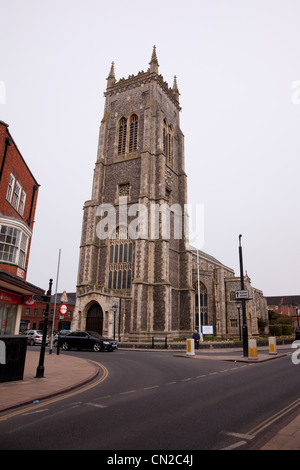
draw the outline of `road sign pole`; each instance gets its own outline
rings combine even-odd
[[[51,293],[53,280],[51,279],[50,278],[49,284],[49,288],[47,293],[48,301],[46,305],[46,307],[44,321],[43,333],[42,342],[40,353],[39,365],[38,365],[36,373],[36,378],[43,378],[44,376],[44,362],[46,343],[47,332],[49,313],[51,298]]]
[[[242,327],[243,341],[243,353],[244,357],[248,357],[248,332],[246,314],[246,302],[244,298],[241,299],[242,307],[242,319],[243,323]],[[244,291],[244,283],[243,264],[242,247],[241,243],[241,239],[242,235],[239,235],[239,256],[240,268],[241,286],[241,290]]]
[[[61,249],[59,249],[58,263],[57,270],[56,283],[56,287],[54,303],[53,319],[52,324],[51,334],[50,343],[49,354],[52,354],[53,341],[54,337],[54,331],[55,319],[55,315],[57,299],[57,294],[58,282],[60,265]]]

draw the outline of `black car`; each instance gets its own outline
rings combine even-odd
[[[70,349],[80,349],[78,350],[87,349],[91,349],[97,352],[100,351],[109,351],[111,352],[117,349],[118,346],[116,341],[114,340],[104,338],[96,332],[88,331],[73,331],[63,337],[59,338],[61,348],[66,351]]]

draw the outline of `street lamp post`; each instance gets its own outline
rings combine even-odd
[[[244,357],[248,357],[248,332],[246,314],[246,303],[245,299],[241,299],[242,305],[242,317],[243,323],[242,327],[243,337],[243,353]],[[244,291],[244,284],[243,263],[242,248],[241,241],[242,235],[239,235],[239,254],[240,268],[241,286],[241,290]]]
[[[241,342],[241,320],[240,315],[241,303],[237,303],[238,314],[239,328],[239,338]]]
[[[118,307],[115,303],[112,307],[114,314],[114,327],[113,338],[115,341],[115,333],[116,319],[116,315],[117,307]]]
[[[51,297],[51,293],[53,280],[51,279],[50,278],[49,284],[49,288],[47,294],[47,300],[45,312],[44,322],[43,333],[41,349],[40,354],[39,364],[37,368],[36,374],[36,378],[43,378],[44,376],[44,361],[46,344],[47,332],[49,313]]]

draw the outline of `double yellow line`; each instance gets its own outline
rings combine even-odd
[[[104,381],[108,377],[108,372],[107,368],[103,365],[99,363],[94,361],[90,361],[97,365],[103,372],[100,378],[96,381],[89,384],[84,387],[70,392],[63,395],[59,395],[54,398],[44,401],[38,404],[35,404],[26,408],[23,408],[7,414],[1,417],[0,418],[0,422],[21,414],[26,413],[32,410],[36,410],[45,406],[81,393],[86,391],[98,385]]]
[[[261,423],[257,426],[250,430],[248,434],[252,435],[256,435],[264,430],[273,424],[278,420],[283,417],[291,411],[296,408],[300,405],[300,398],[299,398],[272,416]]]

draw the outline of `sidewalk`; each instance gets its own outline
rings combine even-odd
[[[40,354],[40,347],[35,351],[27,351],[23,381],[17,381],[0,383],[0,412],[23,405],[32,404],[35,399],[39,401],[68,391],[80,386],[92,380],[98,375],[99,369],[89,361],[69,355],[56,355],[56,350],[50,355],[47,347],[46,351],[44,363],[44,378],[35,378],[37,366],[38,366]]]

